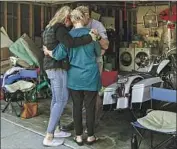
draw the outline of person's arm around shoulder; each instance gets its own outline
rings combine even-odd
[[[66,58],[67,54],[67,51],[66,53],[67,48],[62,44],[59,44],[55,47],[56,48],[51,51],[48,50],[46,46],[43,46],[43,48],[44,54],[49,56],[55,59],[56,60],[61,60],[65,58]]]
[[[58,40],[68,48],[73,48],[83,45],[90,44],[88,43],[92,42],[92,38],[91,35],[87,34],[89,35],[80,36],[82,37],[77,37],[73,38],[69,33],[67,29],[63,26],[60,26],[56,31],[56,36],[57,40]]]

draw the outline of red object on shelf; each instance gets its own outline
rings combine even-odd
[[[168,28],[172,30],[175,29],[175,24],[168,24],[167,27]]]
[[[116,82],[117,82],[118,74],[118,72],[116,71],[108,71],[110,72],[106,71],[103,71],[101,76],[102,84],[103,87],[106,87]]]
[[[162,20],[170,21],[175,22],[177,21],[177,14],[176,10],[177,12],[176,5],[175,5],[172,7],[172,11],[171,16],[169,16],[170,10],[169,8],[162,11],[162,13],[161,11],[159,15]]]

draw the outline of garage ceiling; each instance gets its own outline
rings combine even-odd
[[[150,6],[155,5],[165,5],[169,3],[168,1],[160,1],[146,0],[142,0],[126,1],[120,0],[108,1],[110,0],[105,1],[97,0],[98,1],[92,0],[86,0],[88,1],[82,0],[25,0],[27,1],[22,0],[18,0],[20,3],[20,1],[23,2],[31,2],[40,4],[49,5],[64,4],[76,2],[87,3],[104,5],[111,6],[116,6],[123,7],[125,6],[125,2],[126,2],[126,6],[128,7],[133,5],[134,2],[136,6],[141,6],[146,5]],[[176,0],[172,0],[173,3]],[[10,0],[5,0],[8,1],[12,1]]]

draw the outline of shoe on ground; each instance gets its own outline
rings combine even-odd
[[[60,130],[65,131],[69,131],[74,130],[74,122],[72,122],[67,125],[62,126],[61,125]]]
[[[66,138],[71,136],[71,133],[65,132],[64,131],[56,130],[54,133],[54,137],[59,138]]]
[[[50,140],[46,138],[44,138],[43,143],[44,146],[53,147],[55,147],[63,144],[64,142],[64,140],[56,140],[54,139]]]

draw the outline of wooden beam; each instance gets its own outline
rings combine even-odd
[[[34,22],[33,19],[34,21],[33,13],[34,15],[33,11],[34,13],[33,8],[33,4],[29,4],[29,35],[32,39],[33,38],[34,28]]]
[[[44,28],[44,6],[41,6],[41,32]]]
[[[21,5],[19,4],[17,4],[17,37],[19,38],[21,35]]]
[[[6,30],[7,33],[7,19],[8,21],[7,16],[7,2],[4,1],[4,27]]]
[[[51,4],[50,3],[46,3],[36,2],[31,1],[27,2],[23,1],[16,1],[18,2],[14,1],[11,1],[11,3],[22,4],[31,4],[41,6],[51,6]]]

